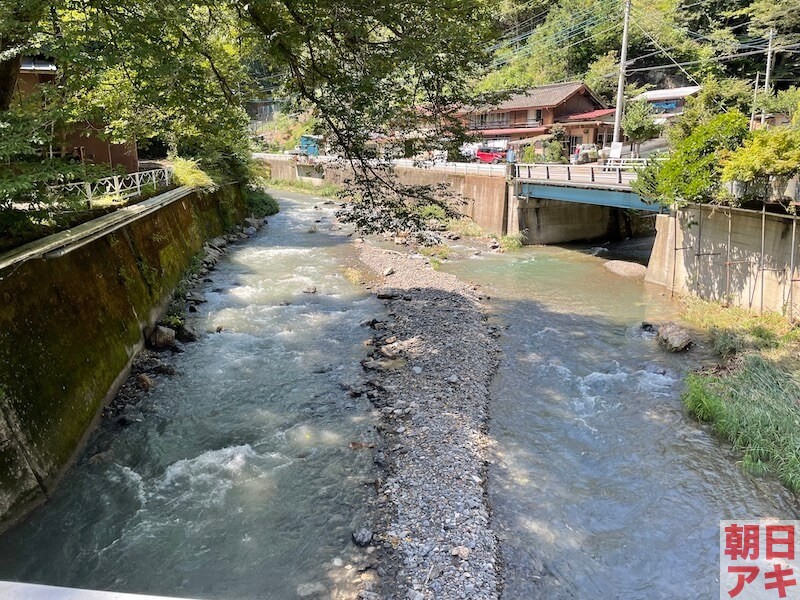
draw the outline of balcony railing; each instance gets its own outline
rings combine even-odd
[[[468,125],[469,129],[478,131],[490,129],[519,128],[533,128],[541,126],[541,120],[530,119],[522,121],[497,120],[488,120],[484,121],[474,120],[470,120]]]

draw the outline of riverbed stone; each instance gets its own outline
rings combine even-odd
[[[322,598],[328,591],[324,584],[317,582],[312,583],[306,583],[298,585],[296,589],[297,598]]]
[[[692,340],[689,334],[686,330],[674,323],[669,322],[660,326],[658,330],[658,339],[661,345],[671,352],[681,352],[686,350],[691,346]]]
[[[176,331],[176,336],[179,341],[183,343],[189,343],[197,341],[198,337],[197,331],[192,327],[184,323],[179,326]]]
[[[612,260],[604,263],[604,268],[617,275],[624,277],[639,279],[644,279],[647,269],[644,265],[627,261],[617,260]]]
[[[150,346],[155,349],[167,349],[174,346],[176,338],[176,334],[175,330],[168,327],[159,325],[155,327],[149,338]]]
[[[366,546],[370,544],[372,540],[373,536],[373,532],[366,527],[362,527],[352,533],[352,538],[354,543],[359,546]]]

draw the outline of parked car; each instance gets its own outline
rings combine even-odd
[[[478,161],[482,163],[486,163],[497,164],[505,161],[506,159],[507,152],[508,151],[494,148],[483,147],[477,149],[475,156]]]
[[[574,154],[570,158],[570,162],[573,164],[583,164],[597,161],[599,157],[599,150],[597,144],[577,144]]]

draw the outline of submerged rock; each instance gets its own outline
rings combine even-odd
[[[373,536],[373,532],[366,528],[363,527],[352,533],[352,538],[354,543],[359,546],[365,546],[369,545],[372,540]]]
[[[658,340],[669,352],[681,352],[687,350],[693,342],[687,331],[674,323],[669,322],[660,326],[658,330]]]
[[[616,260],[612,260],[604,263],[604,268],[618,276],[642,279],[646,276],[647,269],[645,266],[640,264],[626,261]]]
[[[312,583],[305,583],[297,586],[296,591],[298,598],[309,598],[322,597],[327,594],[328,590],[322,583],[318,582]]]
[[[198,334],[194,328],[183,323],[176,331],[176,336],[179,341],[183,343],[188,343],[197,341],[198,337]]]

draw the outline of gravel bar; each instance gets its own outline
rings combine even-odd
[[[367,242],[359,243],[359,258],[364,265],[379,276],[380,285],[372,291],[387,304],[389,320],[364,323],[374,329],[372,357],[363,363],[371,384],[379,391],[369,395],[380,414],[385,444],[375,452],[375,463],[387,470],[379,483],[379,499],[387,516],[383,531],[375,531],[372,543],[380,545],[395,566],[383,581],[395,590],[391,597],[411,599],[498,599],[501,585],[498,542],[490,527],[490,514],[486,489],[487,470],[489,385],[498,365],[500,351],[495,339],[497,331],[488,325],[477,289],[448,274],[433,270],[423,256],[380,249]]]

